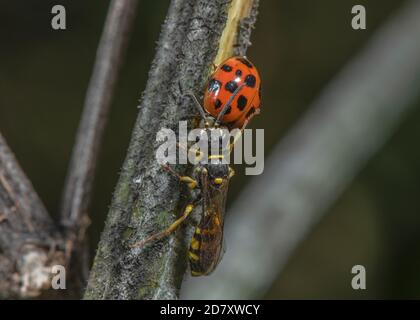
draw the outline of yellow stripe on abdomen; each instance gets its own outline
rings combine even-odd
[[[191,251],[189,251],[188,254],[190,259],[196,261],[200,260],[199,259],[199,256]]]
[[[194,237],[193,237],[190,244],[191,249],[196,250],[198,250],[200,246],[200,244],[198,240]]]

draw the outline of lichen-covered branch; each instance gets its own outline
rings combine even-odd
[[[45,290],[50,288],[51,282],[51,266],[58,264],[64,264],[64,256],[62,240],[44,206],[34,190],[30,182],[22,171],[4,138],[0,134],[0,297],[15,298],[39,297]]]
[[[89,222],[88,211],[91,200],[91,194],[93,185],[95,170],[109,111],[128,40],[136,13],[138,0],[114,0],[111,1],[100,42],[98,48],[94,68],[87,92],[82,116],[64,190],[60,221],[65,230],[68,250],[72,253],[71,261],[72,285],[80,288],[85,286],[88,274],[87,243],[85,239],[85,232]]]
[[[229,212],[225,233],[229,247],[223,261],[213,275],[199,281],[190,281],[183,291],[182,297],[189,299],[255,299],[263,296],[286,263],[296,247],[305,237],[313,225],[320,219],[371,157],[390,137],[413,106],[420,93],[420,43],[418,39],[420,32],[420,1],[412,1],[394,18],[377,32],[363,51],[353,59],[333,81],[328,85],[309,111],[271,153],[262,175],[254,178],[241,194]]]
[[[231,1],[173,0],[170,5],[168,14],[159,39],[156,55],[151,68],[147,85],[140,104],[138,118],[136,122],[126,159],[119,179],[91,273],[85,297],[91,299],[173,299],[178,297],[179,290],[186,267],[186,248],[187,242],[183,227],[174,235],[142,248],[130,248],[129,245],[167,227],[177,217],[185,201],[180,201],[180,187],[178,182],[159,166],[155,158],[157,132],[163,128],[177,129],[180,120],[191,120],[195,110],[190,100],[183,95],[189,90],[200,96],[208,74],[220,47],[225,45],[220,39],[225,27],[231,6]],[[256,15],[256,6],[254,6],[249,15]],[[179,172],[187,170],[180,165]],[[238,47],[247,48],[243,43]]]
[[[138,0],[114,0],[111,1],[102,36],[98,48],[94,68],[87,92],[82,116],[73,153],[63,196],[63,202],[61,216],[61,225],[71,228],[77,228],[84,222],[82,216],[86,214],[89,205],[96,162],[100,147],[119,71],[124,55],[129,36],[135,16]]]

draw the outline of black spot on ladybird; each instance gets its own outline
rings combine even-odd
[[[220,90],[222,84],[221,83],[221,82],[215,79],[211,79],[209,82],[208,86],[208,90],[209,92],[213,92],[213,93],[218,91],[219,90]]]
[[[246,76],[245,81],[246,85],[249,87],[254,88],[256,83],[256,77],[253,75],[250,74]]]
[[[217,109],[221,107],[222,105],[222,103],[220,99],[216,99],[214,103],[215,107],[215,109]]]
[[[232,71],[232,67],[228,65],[224,64],[221,68],[222,70],[226,72],[230,72]]]
[[[242,71],[239,69],[238,69],[235,74],[236,74],[237,77],[241,77],[242,75]]]
[[[245,96],[241,95],[238,98],[237,102],[237,106],[240,111],[243,111],[247,104],[247,98]]]
[[[250,68],[253,68],[253,66],[246,58],[242,57],[239,57],[236,59],[245,65]]]
[[[231,106],[229,106],[226,111],[225,114],[226,115],[230,114],[232,109]]]
[[[232,93],[236,90],[238,86],[236,82],[234,81],[230,81],[226,83],[225,88],[228,91]]]

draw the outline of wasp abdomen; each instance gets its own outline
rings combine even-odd
[[[220,257],[222,235],[221,231],[220,222],[217,216],[211,217],[211,221],[205,228],[197,227],[191,241],[189,251],[189,258],[191,270],[191,274],[194,276],[208,275],[213,271],[219,261],[219,255]]]

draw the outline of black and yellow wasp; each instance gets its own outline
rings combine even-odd
[[[225,210],[229,181],[234,175],[234,171],[224,159],[226,152],[230,153],[236,141],[239,137],[246,125],[246,123],[231,142],[227,145],[228,150],[223,150],[223,145],[219,150],[218,154],[209,154],[206,159],[198,150],[197,154],[198,160],[193,169],[191,176],[182,176],[175,172],[167,165],[162,166],[182,182],[187,184],[190,189],[199,191],[197,198],[187,204],[181,217],[174,222],[165,230],[132,245],[130,247],[140,247],[152,241],[160,239],[174,232],[177,228],[191,213],[196,203],[201,201],[202,207],[202,212],[200,221],[196,227],[194,234],[191,240],[188,253],[190,262],[191,274],[195,276],[208,275],[215,269],[221,257],[223,240],[223,231]],[[206,113],[192,93],[188,95],[193,98],[195,104],[198,108],[202,119],[200,123],[201,134],[211,137],[221,137],[222,132],[226,132],[227,128],[220,122],[224,114],[228,109],[234,98],[242,88],[240,85],[222,109],[217,118]]]

